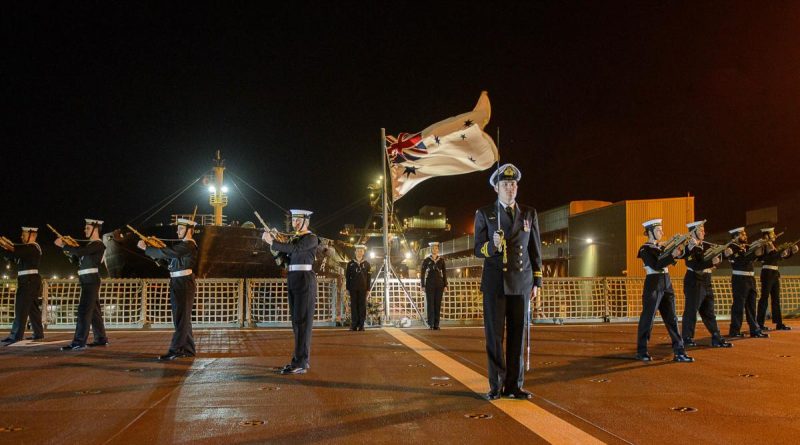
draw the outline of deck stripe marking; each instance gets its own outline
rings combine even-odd
[[[535,404],[506,399],[499,399],[491,402],[496,407],[527,428],[534,433],[553,444],[603,444],[603,442],[584,431],[543,409]],[[487,378],[414,337],[396,328],[384,328],[386,332],[433,364],[438,367],[473,391],[482,395],[486,392],[488,384]]]

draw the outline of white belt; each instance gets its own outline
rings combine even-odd
[[[173,272],[170,272],[170,277],[174,278],[176,277],[180,277],[190,275],[193,273],[192,269],[186,269],[184,270],[177,271]]]
[[[20,276],[37,274],[39,273],[38,269],[31,269],[27,270],[22,270],[17,272],[17,275]]]
[[[768,269],[777,271],[779,270],[778,266],[770,265],[762,265],[762,269]]]
[[[732,275],[749,276],[754,276],[754,272],[750,271],[746,271],[732,270]]]
[[[705,269],[698,271],[695,270],[691,268],[687,267],[687,270],[697,273],[705,273],[710,274],[714,271],[713,270],[712,268]]]
[[[289,265],[288,267],[288,271],[311,271],[312,269],[312,265],[308,264],[299,264],[295,265]]]
[[[664,274],[668,273],[668,268],[659,269],[655,269],[651,268],[648,266],[644,266],[647,275],[658,274]]]
[[[88,268],[86,269],[78,270],[78,275],[83,275],[95,273],[99,273],[99,269],[97,268]]]

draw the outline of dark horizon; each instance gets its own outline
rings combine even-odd
[[[484,7],[462,3],[421,14],[414,2],[396,2],[377,11],[351,6],[305,7],[299,6],[203,8],[196,6],[20,4],[6,5],[2,79],[7,115],[3,122],[5,173],[2,180],[7,215],[0,224],[0,234],[16,239],[19,225],[39,225],[43,243],[51,243],[45,222],[76,236],[85,217],[105,219],[107,231],[120,226],[209,169],[215,150],[221,150],[228,168],[286,208],[310,208],[319,221],[366,195],[366,185],[380,175],[379,129],[385,126],[389,134],[418,131],[441,119],[470,110],[483,89],[489,91],[493,114],[486,131],[493,137],[501,127],[500,159],[518,165],[523,172],[518,199],[543,211],[582,198],[614,201],[694,195],[696,217],[709,220],[709,230],[716,233],[743,224],[746,211],[798,190],[796,165],[800,165],[800,39],[796,33],[800,4],[729,2],[647,4],[566,2]],[[475,209],[494,200],[486,172],[432,179],[414,189],[396,204],[401,216],[410,216],[426,204],[446,207],[456,236],[469,230]],[[334,237],[344,223],[362,224],[370,211],[365,204],[317,229],[323,236]],[[196,203],[207,214],[207,192],[199,185],[163,213],[189,213]],[[247,198],[271,221],[281,220],[280,210],[242,186]],[[251,208],[231,188],[230,219],[252,220]]]

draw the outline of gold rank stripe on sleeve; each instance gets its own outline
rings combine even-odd
[[[534,277],[542,277],[543,275],[541,271],[536,271],[533,273]]]
[[[488,241],[484,243],[480,250],[481,253],[486,257],[490,256],[489,255],[488,248]]]

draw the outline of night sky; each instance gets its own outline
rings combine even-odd
[[[501,127],[500,162],[514,162],[523,172],[519,200],[543,210],[577,199],[617,200],[695,195],[697,217],[708,218],[712,233],[743,224],[745,210],[797,189],[800,158],[800,2],[522,2],[508,6],[460,2],[431,9],[427,2],[334,2],[306,7],[284,4],[225,2],[206,9],[194,4],[79,2],[15,2],[2,5],[2,166],[3,215],[0,233],[16,238],[19,226],[52,224],[78,236],[84,216],[107,220],[106,231],[121,226],[210,168],[214,150],[221,149],[228,168],[284,207],[315,210],[320,233],[333,238],[344,223],[363,224],[369,210],[365,203],[336,218],[325,217],[365,196],[367,183],[380,175],[379,131],[416,132],[443,118],[471,110],[482,90],[488,90],[494,111],[486,132],[492,135]],[[487,172],[428,180],[397,203],[402,218],[425,204],[446,206],[456,235],[470,230],[475,209],[492,201]],[[190,212],[195,204],[208,213],[207,192],[197,185],[151,221],[165,221],[169,213]],[[245,187],[245,196],[271,220],[280,221],[281,211]],[[251,219],[251,208],[233,192],[226,213],[233,219]],[[44,233],[42,244],[51,244],[52,236]]]

